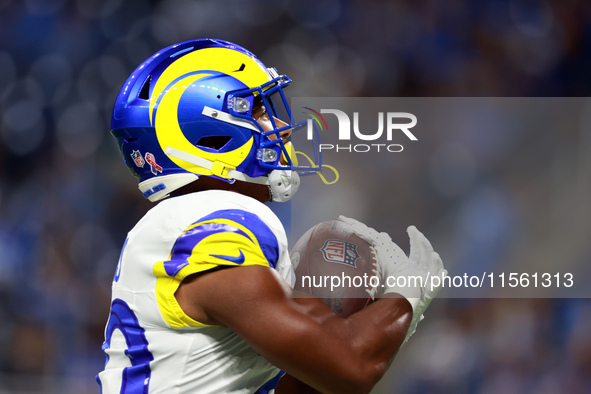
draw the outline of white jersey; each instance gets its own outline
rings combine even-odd
[[[186,276],[221,266],[260,265],[272,267],[293,287],[294,277],[288,253],[285,231],[280,221],[269,208],[252,198],[231,192],[213,190],[170,198],[161,202],[147,213],[129,233],[123,248],[112,286],[112,304],[103,347],[107,357],[105,369],[96,376],[103,393],[266,393],[275,386],[282,372],[262,357],[230,329],[222,326],[209,326],[194,320],[184,313],[173,295]]]

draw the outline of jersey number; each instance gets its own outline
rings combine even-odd
[[[116,298],[112,303],[109,320],[106,330],[106,340],[102,347],[104,352],[110,348],[111,339],[113,334],[116,329],[120,330],[126,340],[127,346],[125,354],[131,362],[131,366],[123,369],[121,394],[133,394],[148,393],[149,384],[151,375],[150,362],[155,359],[148,349],[148,343],[145,336],[145,330],[141,327],[134,313],[125,301]],[[107,354],[107,364],[109,360],[109,356]]]
[[[125,249],[129,240],[129,238],[128,237],[125,241],[121,251],[116,270],[113,281],[118,282],[121,272],[123,256]]]

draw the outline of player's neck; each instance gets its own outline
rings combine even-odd
[[[181,195],[209,190],[222,190],[234,192],[251,197],[263,203],[270,202],[270,194],[268,186],[238,181],[231,183],[226,182],[222,180],[210,177],[202,176],[198,180],[187,185],[175,191],[172,195]]]

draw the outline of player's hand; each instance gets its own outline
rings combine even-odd
[[[444,269],[442,261],[438,253],[435,252],[431,244],[423,234],[414,226],[410,226],[407,230],[410,241],[410,252],[409,259],[415,264],[420,267],[431,276],[437,276],[442,277],[447,275],[447,271]],[[426,282],[423,287],[423,295],[413,306],[413,318],[405,339],[405,343],[415,331],[418,324],[424,317],[423,313],[440,290],[441,286],[433,287],[433,282],[424,277]],[[440,284],[444,281],[437,281]]]
[[[384,294],[391,293],[397,293],[406,297],[413,309],[413,317],[405,341],[416,331],[416,326],[423,318],[423,313],[441,288],[432,286],[429,277],[436,275],[441,276],[447,274],[440,258],[424,235],[417,230],[415,226],[410,226],[407,230],[410,240],[410,255],[407,257],[400,247],[393,242],[387,233],[377,231],[356,220],[342,216],[341,215],[338,219],[351,225],[356,234],[374,247],[377,253],[381,282],[384,286]]]

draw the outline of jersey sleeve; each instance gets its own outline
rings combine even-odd
[[[237,209],[217,211],[195,222],[182,232],[175,242],[168,260],[159,262],[154,265],[153,272],[157,278],[156,287],[156,295],[160,310],[167,324],[173,328],[180,328],[188,326],[205,326],[205,324],[195,321],[184,313],[178,304],[174,295],[184,278],[190,275],[225,266],[247,266],[258,265],[276,268],[279,256],[279,244],[276,236],[270,228],[256,215],[247,211]]]

